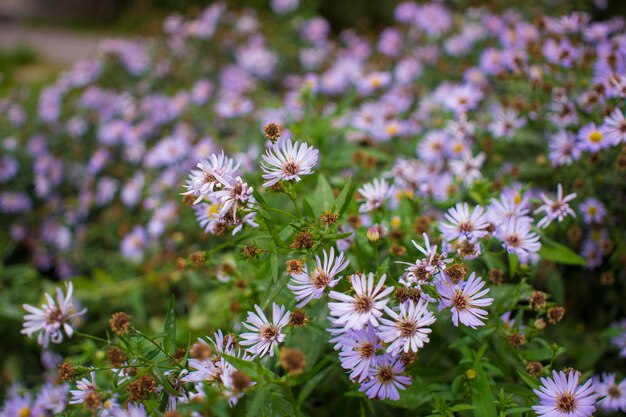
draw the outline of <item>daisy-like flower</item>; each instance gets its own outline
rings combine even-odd
[[[614,412],[619,411],[626,412],[626,379],[624,379],[619,383],[616,382],[616,377],[615,373],[609,373],[607,374],[603,374],[601,378],[596,378],[593,383],[595,389],[598,395],[605,398],[598,401],[598,404],[601,409],[608,412]]]
[[[400,397],[399,390],[403,390],[411,384],[411,378],[400,374],[404,371],[403,363],[389,355],[385,355],[378,360],[375,367],[370,368],[370,378],[360,386],[359,391],[364,392],[370,398],[398,400]]]
[[[363,200],[359,210],[362,213],[367,213],[375,210],[379,208],[393,195],[394,191],[393,187],[384,179],[375,178],[371,183],[364,184],[358,191]]]
[[[583,214],[583,218],[586,224],[591,224],[596,223],[598,224],[602,222],[607,212],[605,205],[597,199],[593,197],[589,197],[580,205],[579,209]]]
[[[242,178],[238,176],[234,180],[229,181],[217,175],[217,180],[221,183],[222,187],[219,191],[214,192],[214,197],[220,201],[222,206],[219,216],[223,216],[232,209],[232,217],[234,222],[237,222],[237,210],[240,204],[245,204],[254,200],[252,196],[253,190]]]
[[[464,184],[469,186],[482,177],[480,170],[486,158],[485,154],[482,152],[473,157],[470,152],[466,150],[462,155],[461,159],[450,161],[450,167],[453,174],[458,178],[462,180]]]
[[[374,272],[367,275],[352,275],[350,279],[355,292],[354,296],[332,291],[328,294],[330,298],[339,301],[328,303],[332,321],[337,324],[343,324],[348,329],[362,329],[368,322],[377,328],[378,320],[382,315],[382,310],[390,300],[386,298],[394,289],[393,285],[387,288],[383,288],[386,277],[384,274],[374,288]]]
[[[493,298],[482,298],[489,293],[489,289],[482,289],[486,283],[473,272],[467,280],[462,280],[455,284],[447,277],[443,276],[436,283],[436,290],[441,297],[438,307],[440,311],[449,307],[452,313],[452,320],[454,325],[458,327],[459,320],[463,324],[472,328],[484,325],[483,320],[485,320],[488,312],[481,307],[489,307],[493,303]]]
[[[623,113],[620,109],[615,109],[610,115],[606,117],[605,122],[605,133],[609,141],[614,144],[618,144],[626,141],[626,118]]]
[[[221,154],[213,154],[206,160],[197,164],[198,170],[192,170],[189,176],[188,182],[184,187],[189,189],[182,195],[193,195],[197,197],[193,204],[196,204],[206,197],[209,197],[216,187],[219,188],[221,185],[217,178],[221,177],[225,182],[231,179],[239,167],[239,163],[226,156],[222,150]]]
[[[591,152],[596,153],[602,149],[610,146],[613,144],[607,134],[606,129],[602,126],[597,126],[593,123],[590,123],[581,128],[578,134],[578,137],[581,143],[582,148]]]
[[[89,379],[85,377],[80,380],[76,382],[76,390],[70,390],[71,398],[68,404],[79,404],[83,403],[88,396],[92,393],[96,392],[97,388],[95,380],[95,372],[91,371]]]
[[[406,352],[416,352],[430,341],[428,336],[432,331],[428,326],[432,325],[436,320],[433,314],[427,308],[427,304],[424,300],[420,300],[417,304],[410,299],[405,303],[400,304],[400,309],[399,314],[385,305],[385,312],[390,316],[392,320],[381,318],[381,325],[378,330],[381,338],[385,343],[390,343],[387,348],[387,352],[395,356],[401,351]]]
[[[575,136],[571,133],[564,130],[561,130],[553,135],[548,136],[549,142],[549,151],[548,155],[551,161],[553,166],[568,165],[572,164],[572,162],[579,159],[582,152]]]
[[[239,343],[243,346],[248,346],[247,350],[255,356],[263,356],[267,354],[274,355],[275,346],[284,341],[285,336],[282,332],[283,327],[285,327],[289,321],[290,311],[285,312],[285,307],[273,303],[272,322],[269,322],[261,308],[255,304],[256,315],[254,312],[248,312],[247,321],[242,325],[253,332],[241,334],[242,341]]]
[[[554,220],[558,220],[558,222],[562,222],[567,215],[570,215],[576,217],[575,213],[569,206],[568,202],[573,200],[577,196],[575,192],[564,197],[562,186],[559,182],[557,186],[557,197],[554,201],[542,193],[540,198],[543,200],[544,204],[535,210],[534,214],[545,213],[545,215],[537,224],[538,227],[545,228],[549,226]]]
[[[357,330],[349,330],[338,338],[338,343],[341,349],[339,357],[342,367],[351,371],[349,376],[352,380],[363,381],[369,376],[370,370],[375,362],[377,350],[383,347],[379,339],[373,326],[367,324],[363,329]]]
[[[510,253],[516,254],[522,263],[532,262],[537,259],[537,253],[541,247],[539,240],[539,236],[531,230],[532,219],[527,217],[512,219],[501,225],[497,228],[496,235],[503,243],[503,247]]]
[[[423,238],[425,243],[423,247],[412,240],[413,245],[423,254],[425,255],[425,258],[416,260],[415,263],[411,263],[399,261],[397,263],[409,265],[405,270],[406,272],[406,280],[409,282],[414,282],[420,284],[428,282],[436,273],[441,271],[445,266],[445,264],[452,262],[452,259],[447,259],[447,252],[438,253],[436,244],[431,246],[427,233],[423,233]]]
[[[326,287],[334,287],[341,278],[338,274],[346,268],[349,264],[349,259],[348,261],[340,251],[336,257],[334,249],[331,247],[330,252],[323,251],[324,259],[323,264],[316,254],[316,268],[309,274],[306,265],[301,273],[291,273],[292,280],[288,287],[295,295],[296,299],[300,303],[296,306],[299,308],[307,304],[311,299],[320,299]]]
[[[579,373],[576,371],[572,371],[567,374],[560,372],[553,371],[552,378],[541,378],[540,380],[542,385],[533,391],[539,396],[540,404],[532,407],[538,416],[555,417],[589,417],[596,410],[595,403],[598,396],[594,390],[591,379],[587,381],[584,385],[579,385]]]
[[[476,206],[471,213],[467,203],[459,203],[454,207],[450,208],[445,215],[447,222],[440,225],[440,230],[447,242],[457,239],[461,241],[467,240],[474,241],[487,235],[487,230],[488,225],[485,214],[485,210],[480,206]]]
[[[45,295],[47,303],[42,304],[41,309],[24,303],[23,307],[29,314],[25,315],[24,327],[21,332],[31,337],[34,333],[38,333],[37,342],[46,349],[50,341],[56,344],[63,342],[63,330],[69,339],[73,336],[75,322],[78,318],[86,313],[87,309],[77,310],[77,305],[72,298],[73,290],[73,286],[71,282],[66,284],[66,289],[67,293],[64,296],[62,288],[57,288],[57,295],[56,300],[46,293]]]
[[[265,187],[270,187],[282,180],[288,181],[291,180],[300,181],[302,175],[307,175],[311,174],[318,160],[319,154],[318,150],[304,143],[295,142],[293,144],[290,138],[280,141],[268,148],[262,158],[261,168],[265,173],[262,177],[267,181],[262,185]]]

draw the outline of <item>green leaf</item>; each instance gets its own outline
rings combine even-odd
[[[304,211],[304,213],[312,219],[316,219],[316,216],[314,212],[312,207],[306,198],[303,198],[302,200],[302,204]]]
[[[175,302],[175,298],[173,294],[172,295],[169,302],[164,327],[164,339],[163,348],[168,354],[172,354],[176,348],[176,323]]]
[[[569,265],[577,265],[581,266],[586,264],[586,260],[566,246],[557,242],[544,238],[542,241],[542,246],[538,254],[544,259],[557,263]]]
[[[515,276],[519,262],[519,259],[516,254],[512,253],[508,253],[509,268],[509,272],[510,276],[511,277]]]
[[[495,402],[490,386],[489,380],[482,367],[480,355],[478,355],[474,361],[473,368],[476,374],[476,377],[472,384],[476,391],[472,390],[472,402],[476,411],[475,415],[483,417],[497,417],[497,412]]]
[[[275,248],[273,248],[270,257],[270,262],[271,274],[272,282],[275,283],[277,282],[279,274],[278,273],[278,256],[277,252]]]
[[[339,209],[339,215],[343,214],[349,205],[353,196],[356,187],[352,183],[352,178],[350,177],[342,189],[340,193],[337,197],[334,205],[336,210]]]
[[[521,378],[530,388],[534,389],[539,388],[540,384],[537,380],[526,373],[519,370],[517,372],[518,374]]]
[[[327,210],[331,208],[331,203],[334,202],[334,197],[331,186],[324,175],[320,173],[318,180],[316,188],[312,197],[311,204],[312,207],[315,212],[320,214]]]

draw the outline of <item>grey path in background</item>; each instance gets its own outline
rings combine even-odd
[[[47,61],[66,65],[78,59],[87,58],[96,54],[99,43],[107,37],[91,34],[87,34],[80,32],[58,28],[36,27],[26,26],[19,23],[0,21],[0,48],[5,49],[9,49],[19,46],[27,46],[34,50],[42,56]]]

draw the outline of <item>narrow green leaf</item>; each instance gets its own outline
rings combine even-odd
[[[342,189],[340,193],[337,197],[334,204],[335,208],[339,210],[339,215],[342,215],[345,211],[350,203],[354,193],[356,187],[352,183],[352,178],[350,177]]]
[[[168,354],[172,354],[176,348],[176,323],[175,302],[175,298],[173,294],[172,295],[169,302],[164,327],[164,339],[163,348]]]
[[[566,246],[557,242],[544,238],[542,241],[542,246],[538,253],[543,259],[566,265],[577,265],[581,266],[586,264],[586,260]]]
[[[497,411],[494,398],[490,386],[489,380],[483,369],[481,362],[480,355],[477,356],[474,362],[473,368],[476,374],[476,378],[472,383],[474,389],[472,391],[472,402],[476,412],[475,415],[483,417],[497,417]]]
[[[270,263],[272,282],[276,283],[278,279],[278,256],[277,252],[275,248],[273,248],[270,257]]]

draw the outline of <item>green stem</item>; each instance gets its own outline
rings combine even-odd
[[[297,215],[298,218],[302,218],[302,215],[296,200],[295,196],[291,193],[287,193],[287,194],[293,203],[294,206],[296,211]]]
[[[102,342],[109,344],[110,342],[109,340],[86,334],[76,331],[75,330],[75,334],[79,336],[81,336],[90,339]]]
[[[285,211],[271,207],[267,207],[269,208],[269,210],[275,211],[275,212],[283,214],[291,217],[297,219],[297,217],[293,214],[286,211]]]

